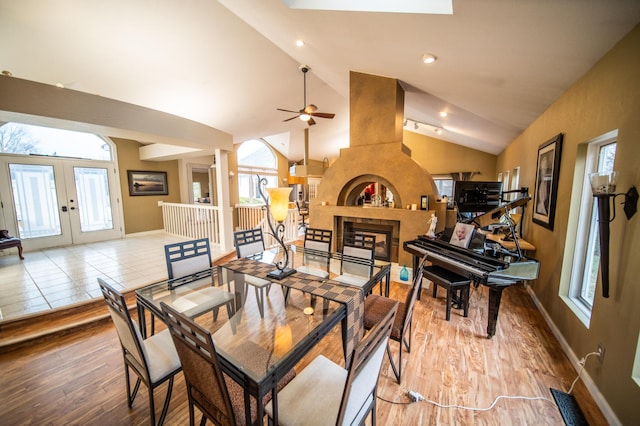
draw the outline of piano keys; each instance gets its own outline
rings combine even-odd
[[[447,242],[423,236],[419,236],[416,240],[403,242],[403,249],[413,255],[413,266],[415,272],[419,260],[426,255],[428,260],[432,263],[471,280],[475,286],[484,285],[489,288],[489,297],[487,334],[490,339],[495,333],[502,292],[507,287],[518,282],[538,278],[539,263],[536,259],[527,258],[515,253],[511,257],[506,251],[497,251],[495,256],[455,246]],[[491,249],[488,253],[494,253]]]

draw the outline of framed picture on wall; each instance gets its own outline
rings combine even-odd
[[[420,209],[423,210],[429,210],[429,198],[427,195],[423,195],[422,197],[421,195],[421,200]]]
[[[167,195],[168,195],[167,173],[165,172],[128,170],[129,196]]]
[[[539,146],[537,158],[536,177],[533,204],[533,222],[548,229],[553,230],[556,205],[560,163],[563,135],[559,134],[548,141]]]

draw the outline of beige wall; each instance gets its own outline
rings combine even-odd
[[[564,134],[554,231],[531,223],[531,208],[525,218],[529,231],[525,237],[537,247],[536,256],[541,262],[540,277],[531,287],[544,308],[578,359],[597,349],[599,343],[605,344],[606,354],[602,365],[590,357],[585,369],[619,420],[625,425],[640,424],[640,386],[632,380],[632,369],[640,332],[640,263],[637,256],[640,251],[640,214],[628,221],[620,209],[618,216],[611,224],[611,249],[610,298],[603,298],[600,282],[597,287],[593,310],[589,327],[584,326],[559,295],[561,283],[569,274],[562,275],[563,264],[570,264],[572,259],[565,259],[565,252],[571,253],[574,240],[571,236],[569,213],[574,214],[577,208],[571,210],[570,202],[574,178],[574,170],[579,169],[578,147],[582,144],[615,129],[619,130],[615,166],[618,173],[618,192],[626,192],[631,185],[640,186],[640,26],[638,26],[556,101],[498,157],[498,171],[521,166],[520,183],[534,189],[537,147],[558,133]]]
[[[479,181],[496,181],[496,170],[497,156],[430,137],[414,132],[404,131],[403,142],[411,151],[411,158],[433,175],[448,175],[452,172],[481,172],[473,176],[472,180]]]
[[[125,139],[111,138],[117,146],[118,164],[121,187],[125,232],[127,234],[163,229],[162,208],[158,206],[158,201],[173,202],[180,203],[178,168],[178,160],[161,162],[149,161],[140,161],[137,149],[142,146],[139,142]],[[169,194],[165,196],[129,196],[128,179],[127,170],[166,171],[169,189]]]

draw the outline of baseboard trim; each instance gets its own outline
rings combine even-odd
[[[547,324],[558,341],[563,351],[570,361],[577,373],[580,368],[579,359],[573,351],[564,337],[540,302],[530,286],[527,286],[527,291]],[[600,409],[610,425],[620,425],[621,423],[604,397],[599,390],[597,386],[588,373],[585,368],[580,377],[588,391]]]

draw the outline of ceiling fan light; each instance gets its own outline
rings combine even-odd
[[[300,120],[307,122],[311,119],[311,116],[310,115],[306,113],[303,113],[299,115]]]
[[[435,55],[426,53],[428,54],[426,54],[423,55],[422,59],[425,64],[429,64],[435,62],[437,58],[436,57]]]

